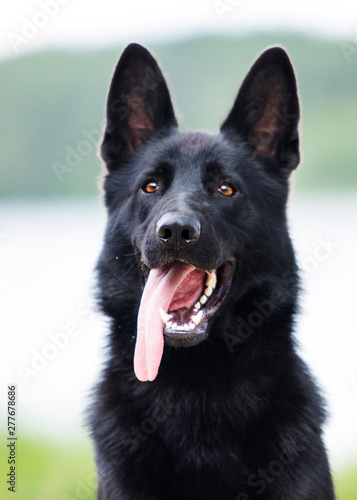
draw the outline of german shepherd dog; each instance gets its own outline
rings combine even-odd
[[[109,357],[91,407],[90,425],[95,444],[99,500],[333,500],[335,496],[321,430],[326,415],[319,391],[295,349],[293,331],[299,289],[298,271],[287,229],[286,208],[290,173],[299,165],[299,105],[294,70],[284,49],[277,47],[266,50],[252,66],[241,87],[232,108],[217,135],[199,132],[180,133],[165,79],[153,56],[142,46],[133,43],[125,49],[116,67],[108,96],[106,129],[100,152],[108,170],[104,183],[108,220],[104,244],[97,266],[100,308],[110,319]]]

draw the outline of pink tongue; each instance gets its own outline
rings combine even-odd
[[[156,269],[151,270],[142,295],[138,316],[137,331],[137,338],[134,357],[134,370],[138,379],[142,381],[152,381],[156,378],[163,352],[164,341],[163,338],[163,323],[159,312],[160,308],[167,312],[175,292],[187,275],[196,268],[188,264],[178,263],[173,266]]]

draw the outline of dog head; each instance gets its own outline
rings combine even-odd
[[[101,150],[108,172],[105,182],[105,191],[109,217],[106,241],[99,263],[106,312],[115,317],[120,304],[131,302],[138,311],[135,370],[139,380],[154,380],[158,371],[165,344],[192,346],[205,340],[228,300],[237,302],[252,287],[273,280],[277,282],[295,262],[287,231],[285,211],[290,173],[299,164],[299,141],[298,134],[299,108],[295,76],[288,56],[282,48],[271,48],[264,52],[252,66],[241,87],[231,110],[217,135],[196,132],[184,133],[179,131],[169,92],[161,70],[149,52],[138,44],[131,44],[123,52],[112,79],[107,106],[107,124]],[[139,272],[146,285],[142,293]]]

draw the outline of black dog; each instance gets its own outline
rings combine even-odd
[[[107,125],[101,151],[109,172],[104,181],[108,223],[104,246],[98,264],[101,309],[111,318],[109,359],[92,408],[91,427],[95,442],[99,484],[98,499],[107,500],[329,500],[335,498],[321,432],[325,412],[319,395],[306,367],[295,352],[292,333],[297,306],[298,278],[292,245],[288,235],[285,211],[290,173],[299,163],[298,119],[299,109],[295,76],[287,54],[280,48],[269,49],[260,56],[246,77],[233,106],[218,135],[179,132],[167,85],[155,60],[143,47],[133,44],[126,48],[114,73],[108,98]]]

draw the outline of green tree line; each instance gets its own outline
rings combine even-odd
[[[240,37],[222,37],[204,36],[180,41],[148,45],[161,64],[169,83],[182,128],[216,132],[232,104],[240,84],[249,67],[260,52],[268,46],[281,45],[288,51],[297,74],[302,108],[301,130],[302,164],[295,177],[297,189],[349,189],[357,187],[357,142],[356,138],[357,94],[357,47],[343,42],[285,34],[269,34]],[[39,52],[0,61],[0,130],[1,172],[0,195],[22,197],[83,196],[94,195],[97,191],[97,179],[103,170],[97,152],[103,128],[106,96],[112,73],[123,46],[108,50],[79,52],[57,51]]]

